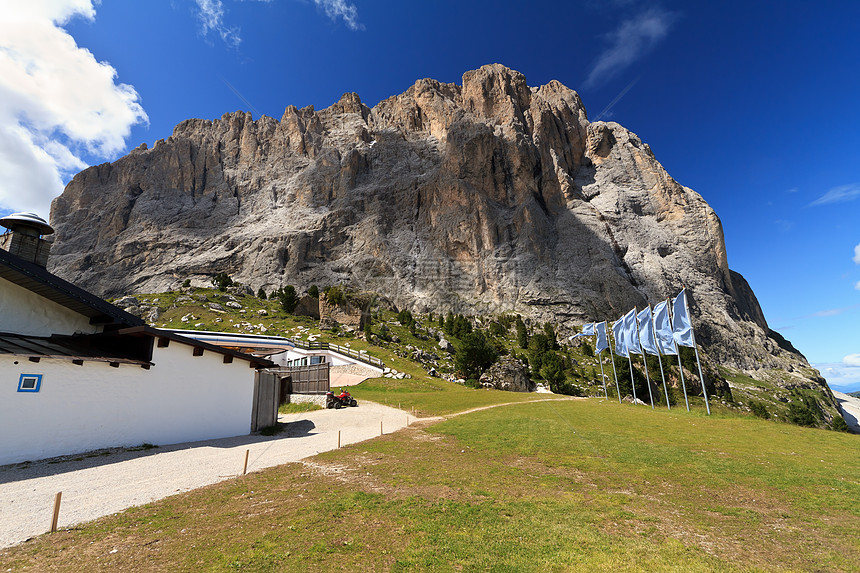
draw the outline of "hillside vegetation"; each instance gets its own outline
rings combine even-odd
[[[468,386],[478,387],[476,379],[486,366],[475,366],[476,361],[462,360],[464,356],[489,352],[493,360],[506,355],[520,359],[527,367],[531,378],[554,392],[577,396],[605,396],[618,400],[618,395],[632,398],[631,365],[626,358],[615,356],[616,389],[613,366],[606,351],[602,355],[606,392],[600,380],[601,366],[594,354],[592,336],[569,342],[556,332],[557,325],[520,319],[517,315],[467,316],[440,313],[414,315],[407,309],[396,309],[376,299],[369,309],[370,325],[362,331],[338,327],[321,329],[318,320],[293,314],[298,298],[294,289],[273,293],[252,293],[219,273],[220,288],[185,288],[180,292],[134,295],[139,304],[129,308],[157,327],[285,336],[296,340],[330,342],[364,351],[385,361],[387,366],[412,378],[400,382],[412,391],[433,388],[440,379],[429,375],[431,371],[446,379],[458,379]],[[753,379],[739,371],[704,362],[703,366],[712,411],[757,416],[801,425],[848,431],[843,419],[812,387],[785,388],[767,379],[772,373],[763,370],[761,379]],[[668,398],[663,390],[660,365],[655,357],[648,356],[647,372],[641,356],[633,357],[632,374],[638,399],[650,404],[651,397],[658,407],[686,408],[677,357],[663,357],[662,365],[668,388]],[[704,409],[704,400],[693,349],[680,349],[688,400],[692,409]],[[371,381],[361,392],[366,398],[392,405],[390,385],[380,394]],[[456,410],[454,403],[440,409],[419,410],[425,413],[448,413]],[[440,337],[450,342],[452,349],[449,353],[439,347]],[[351,294],[336,288],[332,293],[344,301]],[[312,287],[312,294],[326,297],[316,287]],[[650,394],[646,380],[652,381]],[[212,302],[221,308],[213,311]]]

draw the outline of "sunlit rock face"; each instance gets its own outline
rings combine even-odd
[[[356,289],[379,292],[397,305],[415,310],[491,313],[510,311],[568,326],[616,318],[634,306],[642,308],[688,288],[698,341],[713,360],[751,372],[778,367],[786,380],[821,385],[803,357],[769,329],[753,293],[743,277],[729,269],[721,222],[701,196],[673,180],[639,137],[616,123],[589,122],[578,93],[555,81],[539,87],[528,87],[524,75],[495,63],[464,74],[461,86],[420,79],[406,91],[369,108],[353,93],[326,109],[287,107],[280,120],[237,112],[213,121],[193,119],[180,123],[171,136],[148,150],[144,145],[113,163],[91,167],[76,176],[53,205],[50,221],[58,233],[49,267],[58,274],[103,296],[176,289],[186,278],[203,279],[223,271],[252,288],[344,284]]]

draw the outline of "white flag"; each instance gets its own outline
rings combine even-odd
[[[637,316],[639,328],[639,337],[641,345],[645,352],[654,355],[659,355],[652,325],[651,307],[647,308],[642,310]]]
[[[624,317],[623,317],[612,323],[612,329],[615,340],[615,353],[620,356],[629,357],[624,338]]]
[[[659,349],[661,354],[666,355],[672,355],[676,354],[671,324],[668,307],[668,301],[662,301],[654,307],[653,316]]]
[[[597,338],[595,351],[598,355],[604,350],[609,349],[609,344],[607,334],[606,325],[606,321],[596,324],[596,330]]]
[[[673,337],[679,346],[696,347],[694,337],[689,315],[688,314],[686,302],[686,293],[683,289],[673,301]]]
[[[624,318],[625,340],[627,347],[628,353],[635,354],[642,354],[642,350],[639,341],[637,330],[636,308],[634,308],[626,314]]]

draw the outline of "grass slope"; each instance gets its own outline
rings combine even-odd
[[[317,456],[304,464],[287,464],[129,510],[68,531],[44,536],[13,549],[0,551],[0,570],[25,571],[137,570],[158,571],[378,571],[857,571],[860,558],[860,442],[855,436],[747,418],[711,416],[645,408],[592,399],[511,405],[459,416],[425,428],[414,428]]]

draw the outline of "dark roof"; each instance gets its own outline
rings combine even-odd
[[[6,354],[32,358],[51,358],[139,365],[149,367],[152,363],[128,353],[116,352],[90,344],[92,337],[84,335],[72,336],[58,336],[44,337],[23,335],[8,333],[0,333],[0,355]]]
[[[118,330],[116,334],[123,336],[147,336],[175,341],[179,343],[199,348],[224,355],[232,356],[239,359],[246,360],[256,367],[262,367],[266,368],[275,366],[275,363],[267,359],[212,344],[177,334],[167,330],[163,330],[144,325],[140,326],[122,329]]]
[[[141,326],[145,324],[143,320],[64,280],[49,272],[44,268],[24,260],[0,248],[0,277],[78,313],[90,318],[91,324],[115,325],[121,327]]]
[[[141,365],[147,367],[153,365],[152,358],[153,339],[165,339],[204,350],[246,361],[256,368],[266,368],[276,366],[269,360],[218,346],[147,326],[137,326],[104,333],[84,335],[55,335],[48,337],[33,336],[10,333],[0,333],[0,355],[6,354],[32,358],[51,358]]]

